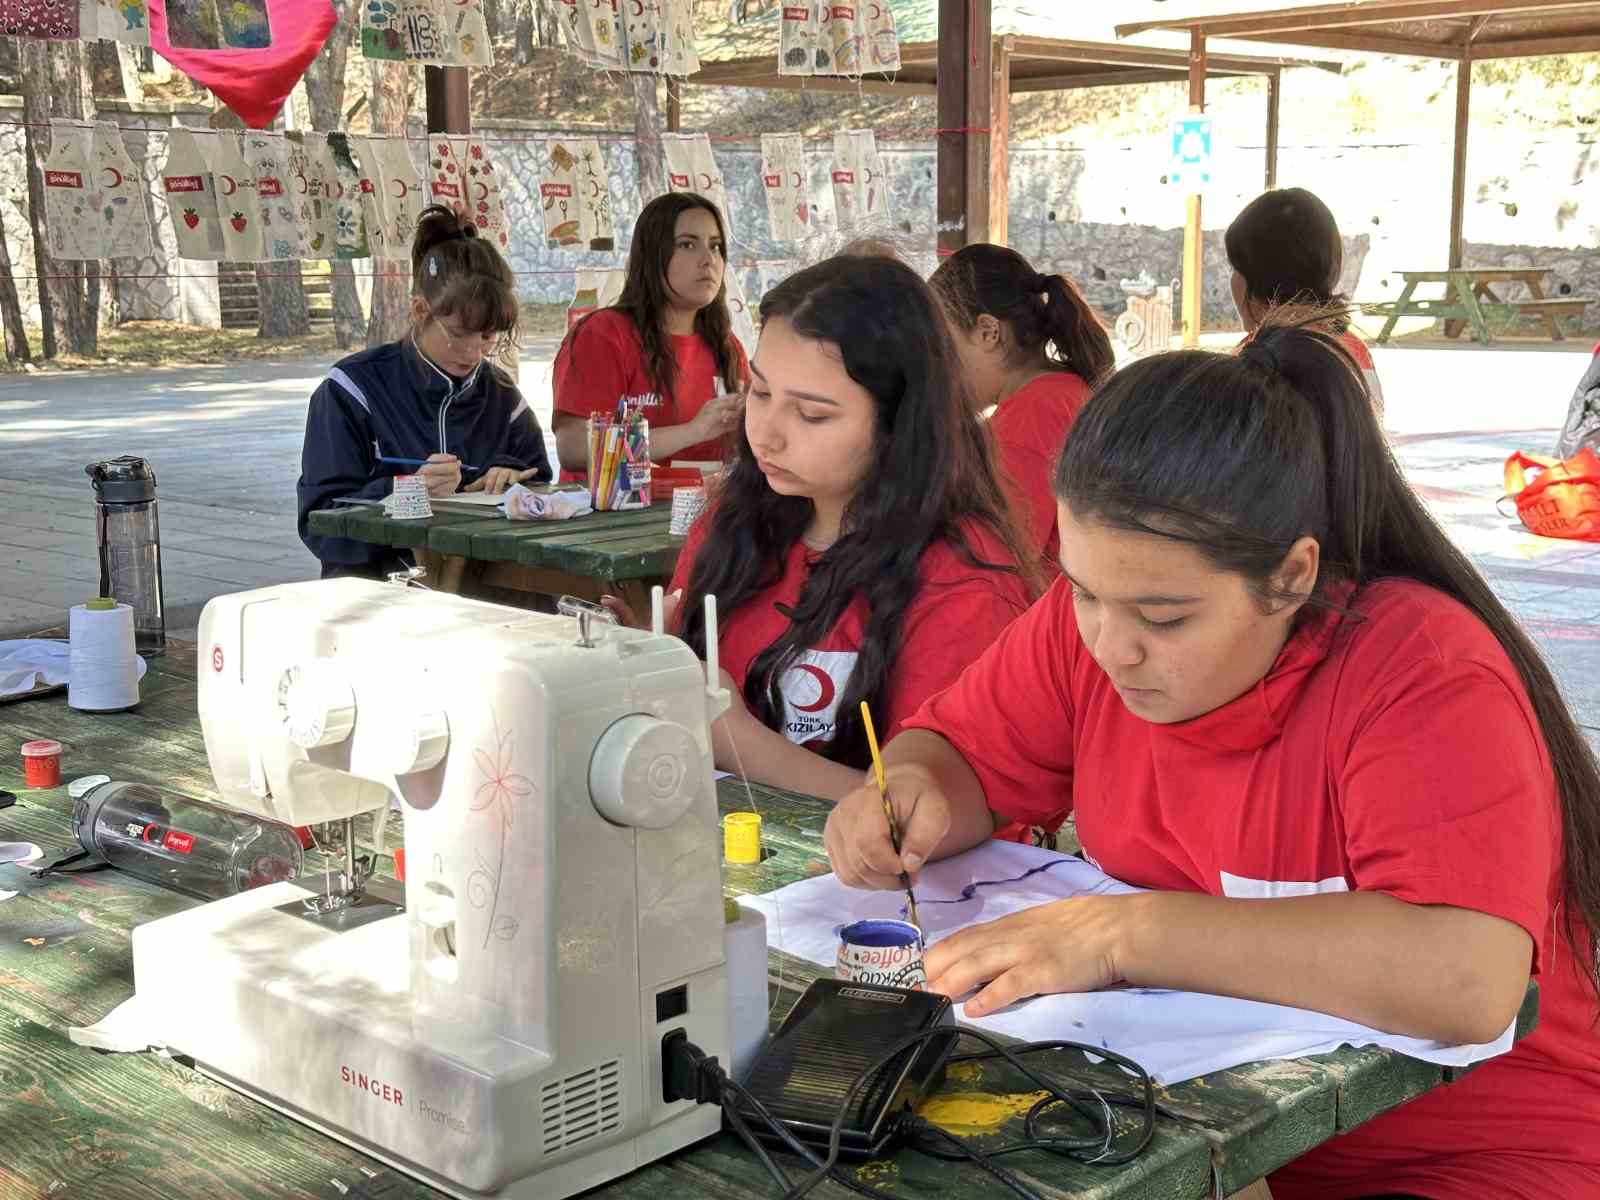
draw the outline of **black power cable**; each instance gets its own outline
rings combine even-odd
[[[1177,1117],[1156,1103],[1152,1081],[1139,1063],[1105,1047],[1062,1040],[1008,1046],[980,1030],[944,1026],[903,1037],[857,1075],[841,1101],[830,1128],[826,1155],[821,1158],[768,1110],[760,1100],[728,1076],[719,1063],[682,1037],[667,1047],[668,1072],[675,1095],[721,1104],[735,1132],[748,1144],[783,1192],[783,1200],[799,1200],[828,1178],[856,1193],[880,1199],[888,1195],[852,1179],[839,1165],[843,1123],[858,1092],[898,1056],[935,1038],[970,1038],[987,1046],[987,1051],[952,1057],[951,1062],[1001,1059],[1047,1093],[1029,1110],[1024,1122],[1025,1139],[983,1152],[910,1112],[897,1117],[895,1130],[911,1148],[941,1159],[974,1163],[1024,1200],[1038,1200],[1038,1194],[993,1159],[1026,1150],[1043,1150],[1092,1164],[1112,1165],[1128,1162],[1148,1148],[1157,1115]],[[1108,1062],[1132,1076],[1137,1094],[1085,1089],[1029,1066],[1023,1056],[1072,1049]],[[794,1183],[766,1151],[744,1118],[752,1114],[813,1168],[806,1177]],[[1062,1107],[1089,1123],[1090,1133],[1071,1136],[1042,1129],[1043,1123]],[[1134,1138],[1119,1148],[1114,1108],[1140,1109],[1141,1119]],[[730,1099],[746,1110],[739,1113]]]

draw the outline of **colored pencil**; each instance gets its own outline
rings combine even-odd
[[[880,797],[887,822],[892,846],[898,856],[901,850],[900,835],[893,809],[887,794],[885,776],[878,743],[867,700],[861,700],[860,709],[866,733]],[[905,889],[908,902],[907,912],[911,924],[922,930],[917,912],[915,898],[908,872],[901,871],[900,880]]]

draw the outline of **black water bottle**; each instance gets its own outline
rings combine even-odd
[[[100,594],[131,606],[134,616],[136,650],[142,654],[160,654],[166,649],[155,475],[143,458],[126,456],[87,465],[85,469],[96,491],[98,548],[101,571]]]

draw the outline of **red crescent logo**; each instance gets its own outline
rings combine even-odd
[[[224,185],[223,195],[232,195],[237,189],[236,181],[229,175],[223,173],[220,177]]]
[[[105,172],[109,172],[112,176],[112,180],[107,186],[114,188],[122,186],[123,181],[123,177],[121,172],[116,168],[107,166],[101,169]]]
[[[712,177],[703,172],[698,175],[699,179],[704,181],[699,186],[709,189],[712,185]]]
[[[799,171],[792,172],[793,178],[793,186],[799,188],[803,183],[803,177]]]
[[[835,686],[831,677],[819,667],[813,664],[797,664],[792,670],[803,672],[816,679],[819,689],[819,698],[810,705],[794,704],[795,709],[800,712],[812,713],[823,711],[833,704],[835,697]]]
[[[404,199],[407,195],[408,189],[404,180],[396,179],[392,182],[397,185],[399,190],[395,193],[394,198]]]
[[[299,183],[299,193],[303,195],[309,191],[309,185],[305,172],[301,171],[296,173],[296,178]]]

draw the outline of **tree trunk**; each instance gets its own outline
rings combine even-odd
[[[366,344],[370,347],[398,340],[405,335],[409,326],[409,272],[407,263],[394,259],[372,258],[371,262],[374,275]],[[370,112],[371,126],[373,134],[398,135],[406,133],[406,118],[409,106],[410,69],[406,63],[370,59],[368,63],[370,75]]]
[[[359,22],[357,5],[345,2],[338,7],[338,24],[304,76],[312,128],[319,131],[336,130],[344,128],[343,112],[349,51],[354,42]],[[352,350],[362,345],[365,322],[351,262],[331,259],[334,329],[337,346]]]
[[[635,134],[637,185],[641,208],[666,190],[663,146],[659,134],[662,127],[657,76],[646,73],[631,73],[629,77],[635,95]]]
[[[7,360],[13,362],[30,362],[32,358],[24,327],[19,296],[15,282],[9,249],[2,224],[0,224],[0,318],[3,318],[5,351]]]
[[[48,43],[24,39],[20,46],[23,80],[25,138],[27,155],[30,215],[41,304],[44,358],[52,358],[63,352],[92,357],[97,353],[100,288],[98,261],[57,260],[49,253],[46,232],[42,165],[46,158],[48,121],[52,115],[86,121],[94,116],[88,93],[81,43]]]

